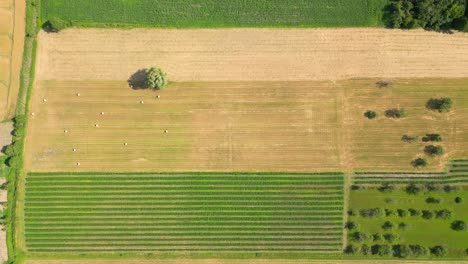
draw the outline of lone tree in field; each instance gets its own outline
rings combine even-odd
[[[423,167],[427,166],[427,161],[423,158],[418,158],[414,160],[410,163],[415,167],[417,168],[419,167]]]
[[[48,21],[45,26],[45,29],[51,32],[58,32],[63,30],[64,29],[72,26],[72,24],[70,21],[57,17],[50,17]]]
[[[445,112],[449,112],[451,109],[453,102],[450,98],[432,98],[427,101],[426,106],[427,109],[440,112],[440,113]]]
[[[389,118],[394,118],[396,119],[401,118],[406,116],[406,113],[404,109],[400,109],[394,108],[393,109],[389,109],[385,111],[385,116]]]
[[[462,231],[467,230],[467,226],[465,222],[460,220],[456,220],[458,221],[454,221],[451,225],[451,228],[456,231]]]
[[[426,134],[426,136],[422,138],[423,142],[440,142],[442,141],[442,137],[438,134]]]
[[[148,68],[145,83],[146,87],[151,89],[155,89],[159,90],[164,88],[168,83],[168,79],[166,73],[164,73],[161,69],[154,67],[153,67],[149,69]]]
[[[425,147],[424,150],[425,153],[431,156],[439,156],[443,154],[444,153],[443,150],[442,146],[439,146],[429,145]]]
[[[365,112],[364,115],[365,117],[369,119],[373,119],[377,117],[377,113],[374,111],[369,110]]]

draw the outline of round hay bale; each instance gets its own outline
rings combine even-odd
[[[155,96],[159,99],[160,97],[160,95]]]
[[[106,113],[102,112],[99,114],[103,115]]]
[[[44,97],[43,102],[47,102],[47,98],[46,100]]]
[[[170,131],[166,130],[165,129],[164,133],[168,133]]]
[[[73,152],[76,152],[78,150],[75,148],[73,148]]]
[[[33,112],[30,114],[33,116],[36,114]]]
[[[65,128],[64,133],[68,133],[68,129],[67,131]]]
[[[140,101],[140,104],[144,104],[144,101]]]
[[[80,93],[75,94],[79,97],[80,97]]]
[[[100,124],[95,124],[95,128],[96,126],[98,129],[99,125]]]
[[[129,144],[126,142],[125,141],[124,146],[127,146]]]
[[[79,166],[82,164],[79,162],[77,162],[76,165]]]

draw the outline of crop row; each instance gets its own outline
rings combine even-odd
[[[301,247],[295,248],[285,247],[281,247],[281,245],[276,245],[276,247],[263,248],[255,247],[233,248],[222,248],[218,249],[208,248],[203,249],[201,248],[176,248],[172,247],[166,248],[136,248],[122,247],[104,248],[100,249],[96,248],[66,248],[44,247],[29,248],[29,252],[52,253],[66,253],[70,252],[81,253],[90,253],[94,252],[101,253],[109,252],[114,253],[114,252],[121,253],[133,253],[140,252],[144,253],[165,252],[239,252],[278,252],[282,251],[293,252],[334,252],[341,251],[341,244],[337,244],[335,245],[331,245],[318,248],[316,247]]]
[[[270,172],[255,173],[251,172],[236,172],[230,173],[208,172],[143,172],[69,172],[65,173],[61,172],[31,172],[27,174],[30,176],[45,176],[49,177],[62,176],[71,176],[75,175],[80,176],[91,176],[95,177],[108,175],[111,176],[122,176],[129,177],[142,175],[163,176],[171,177],[176,176],[198,177],[203,176],[220,176],[224,177],[243,176],[249,177],[268,176],[279,176],[290,177],[302,175],[303,176],[308,176],[339,175],[343,176],[344,174],[340,172],[320,172],[312,173],[290,172],[286,173]]]

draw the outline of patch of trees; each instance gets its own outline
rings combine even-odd
[[[412,143],[418,141],[418,137],[417,136],[403,135],[401,139],[403,141],[408,143]]]
[[[420,193],[424,193],[435,192],[443,191],[447,193],[453,192],[458,190],[459,189],[455,186],[451,185],[444,185],[442,188],[440,185],[436,185],[432,183],[425,184],[421,184],[409,183],[405,188],[406,193],[416,195]]]
[[[147,72],[147,74],[145,84],[147,88],[159,90],[164,88],[168,83],[168,79],[166,73],[161,70],[160,68],[152,67]]]
[[[422,158],[418,158],[414,159],[411,163],[411,165],[417,168],[422,167],[424,167],[428,165],[428,163],[426,159]]]
[[[435,204],[439,204],[441,201],[442,200],[434,197],[429,197],[426,199],[426,203]]]
[[[426,134],[426,136],[422,138],[422,141],[425,142],[440,142],[442,141],[442,137],[438,134]]]
[[[394,28],[412,29],[417,28],[423,28],[427,30],[447,30],[453,28],[462,28],[465,26],[463,18],[465,11],[466,0],[392,0],[388,7],[387,22],[388,26]]]
[[[439,156],[443,155],[444,152],[442,146],[438,145],[427,145],[429,146],[425,146],[424,151],[427,155],[434,156]]]
[[[453,101],[449,98],[432,98],[427,101],[426,106],[427,109],[440,112],[440,113],[444,112],[448,112],[451,110],[453,103]]]
[[[379,244],[375,244],[371,246],[364,244],[360,247],[350,244],[344,249],[344,253],[352,255],[359,254],[365,255],[384,256],[391,256],[399,258],[419,257],[426,256],[430,254],[437,257],[441,257],[446,256],[448,252],[445,246],[438,245],[430,248],[425,246],[411,244],[413,245],[395,244],[397,245]]]
[[[50,17],[48,21],[45,23],[43,27],[45,31],[52,32],[59,32],[65,29],[73,26],[73,24],[71,21],[67,20],[57,17]]]

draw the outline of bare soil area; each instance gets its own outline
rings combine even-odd
[[[150,29],[117,30],[113,29],[69,29],[57,34],[41,33],[39,37],[39,58],[37,79],[42,80],[125,80],[139,69],[156,65],[167,71],[172,81],[270,81],[333,80],[355,78],[371,78],[375,77],[392,78],[441,77],[445,78],[468,77],[468,49],[468,33],[445,34],[420,30],[405,31],[372,28],[354,29],[245,29],[196,29],[192,30]]]

